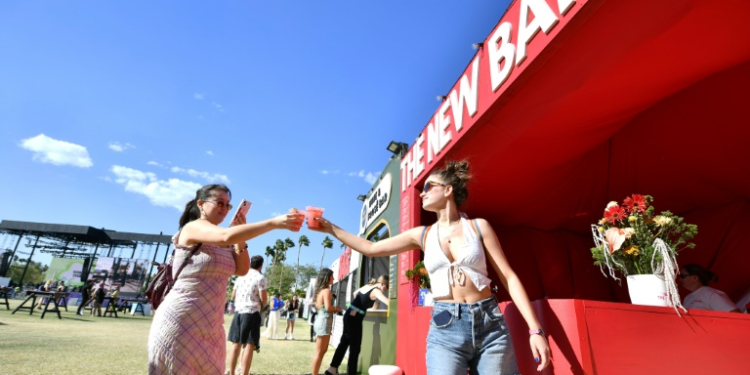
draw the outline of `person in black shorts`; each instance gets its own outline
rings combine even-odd
[[[250,261],[250,269],[247,275],[237,278],[231,298],[235,301],[235,313],[230,328],[228,339],[232,344],[231,351],[230,369],[225,373],[234,375],[240,353],[242,347],[241,370],[243,375],[248,375],[252,364],[253,351],[260,348],[261,310],[269,302],[266,288],[267,280],[261,273],[263,262],[263,256],[253,256]]]

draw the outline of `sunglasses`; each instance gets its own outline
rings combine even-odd
[[[434,186],[443,186],[443,187],[447,186],[446,184],[436,183],[438,182],[427,181],[424,186],[423,191],[423,193],[425,193],[429,191]]]
[[[230,210],[234,207],[231,204],[223,202],[224,201],[217,201],[207,200],[203,202],[209,202],[214,204],[221,209],[225,209]]]

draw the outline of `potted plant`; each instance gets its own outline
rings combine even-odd
[[[421,306],[426,305],[430,305],[430,303],[425,303],[430,301],[429,294],[430,284],[429,275],[424,265],[423,261],[420,261],[415,264],[413,268],[405,271],[405,276],[416,286],[410,289],[410,295],[412,302],[412,306],[417,305]]]
[[[596,224],[592,225],[595,247],[591,248],[593,258],[602,271],[606,268],[610,276],[619,281],[617,273],[626,276],[631,302],[635,304],[682,307],[675,283],[675,276],[680,272],[675,258],[682,249],[695,247],[691,240],[697,233],[697,226],[685,223],[683,219],[666,210],[657,215],[651,203],[654,199],[650,196],[634,194],[624,200],[622,205],[614,201],[609,203],[604,212],[604,217]]]

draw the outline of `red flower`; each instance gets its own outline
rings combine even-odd
[[[645,201],[645,197],[641,195],[635,194],[631,196],[633,197],[629,197],[624,200],[624,204],[629,212],[634,213],[636,210],[642,213],[646,211],[647,205]]]
[[[610,224],[615,225],[617,221],[624,219],[627,215],[627,214],[623,208],[617,205],[613,205],[606,209],[604,213],[604,217]]]

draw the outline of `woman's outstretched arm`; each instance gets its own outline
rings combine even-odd
[[[424,228],[422,226],[410,229],[393,237],[375,242],[370,241],[348,232],[322,217],[317,219],[320,223],[320,228],[312,230],[328,233],[332,235],[347,246],[369,257],[376,257],[394,255],[406,251],[421,248],[420,237]]]

